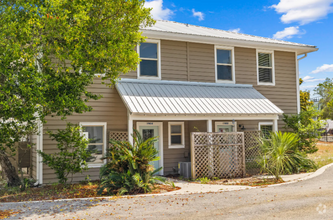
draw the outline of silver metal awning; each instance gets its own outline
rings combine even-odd
[[[202,83],[190,82],[169,81],[157,80],[143,80],[121,79],[116,86],[119,93],[130,113],[139,114],[186,114],[184,115],[213,114],[232,115],[236,114],[241,115],[280,115],[284,112],[250,85],[236,84]]]

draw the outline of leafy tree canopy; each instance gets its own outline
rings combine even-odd
[[[321,106],[321,115],[323,119],[333,119],[333,79],[327,78],[326,79],[323,83],[318,84],[318,85],[314,90],[315,93],[321,96],[321,98],[319,102]]]
[[[314,102],[312,101],[310,101],[310,92],[308,91],[304,91],[300,90],[300,101],[301,109],[302,111],[306,111],[309,107],[313,106]],[[300,77],[299,81],[299,85],[300,85],[304,82],[303,81]]]
[[[136,68],[139,59],[134,47],[145,39],[139,30],[140,26],[147,26],[152,25],[154,21],[150,16],[150,9],[144,8],[144,0],[31,0],[2,0],[0,4],[0,123],[0,154],[15,153],[14,143],[20,140],[24,136],[37,131],[37,119],[44,123],[46,115],[55,115],[63,118],[74,113],[81,113],[93,110],[86,104],[88,100],[101,98],[98,94],[94,94],[88,91],[87,87],[92,84],[95,73],[103,74],[102,78],[107,85],[115,83],[120,74],[125,73]]]

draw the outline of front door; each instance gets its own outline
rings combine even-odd
[[[151,165],[153,165],[155,169],[159,168],[163,166],[163,157],[162,138],[162,123],[154,122],[138,122],[137,124],[138,130],[144,140],[146,140],[152,137],[158,137],[158,141],[156,142],[155,143],[155,147],[158,151],[158,155],[160,158],[160,160],[151,162]],[[163,169],[157,174],[163,175]]]

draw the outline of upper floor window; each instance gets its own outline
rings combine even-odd
[[[215,48],[216,72],[216,82],[229,83],[235,83],[234,58],[234,49],[232,48],[221,47],[217,47]]]
[[[258,71],[258,85],[275,85],[275,80],[274,61],[274,52],[258,51],[257,56],[257,64],[258,68],[257,73]]]
[[[138,53],[140,57],[141,61],[138,67],[138,78],[155,79],[157,78],[160,79],[160,42],[156,40],[157,41],[150,40],[138,46]]]

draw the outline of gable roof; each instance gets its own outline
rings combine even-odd
[[[199,26],[192,25],[170,21],[157,20],[155,26],[142,28],[143,34],[149,37],[153,37],[158,36],[162,39],[166,39],[169,37],[178,38],[182,37],[178,35],[187,36],[188,41],[200,41],[199,38],[203,41],[208,40],[209,42],[209,38],[215,38],[216,43],[227,43],[228,41],[241,42],[245,45],[261,45],[270,45],[283,48],[292,48],[296,50],[298,49],[300,54],[307,52],[312,52],[318,50],[315,46],[285,41],[262,37],[227,31]],[[242,45],[242,43],[239,44]]]
[[[130,113],[141,114],[173,114],[196,115],[204,114],[235,115],[280,115],[284,112],[280,109],[250,85],[234,84],[201,83],[191,82],[147,80],[121,79],[116,86],[119,93]]]

